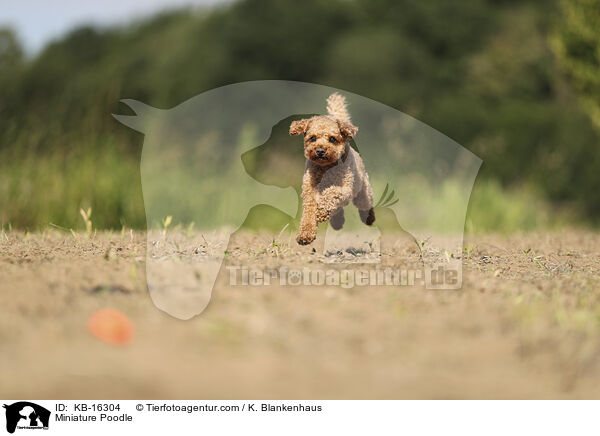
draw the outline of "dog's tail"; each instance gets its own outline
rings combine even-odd
[[[344,121],[350,122],[350,116],[347,110],[346,100],[344,96],[336,92],[330,95],[327,100],[327,111],[329,115],[337,119]]]

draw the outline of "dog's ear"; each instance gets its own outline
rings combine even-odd
[[[289,133],[292,136],[304,134],[306,131],[308,127],[309,121],[309,119],[301,119],[303,120],[293,121],[290,126]]]
[[[344,137],[344,138],[349,139],[353,139],[356,134],[358,130],[358,127],[354,126],[350,121],[347,121],[337,120],[340,131]]]

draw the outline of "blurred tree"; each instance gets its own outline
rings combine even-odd
[[[13,31],[7,28],[0,28],[0,74],[5,71],[15,68],[20,65],[23,59],[23,51]]]
[[[0,28],[0,137],[14,138],[16,134],[18,121],[14,109],[20,106],[20,97],[19,93],[15,88],[20,78],[19,76],[24,66],[24,58],[23,51],[15,34],[11,29],[5,28]],[[0,150],[5,147],[2,140],[0,140]]]
[[[109,149],[132,165],[118,169],[113,154],[104,159],[115,167],[104,169],[102,183],[85,193],[83,187],[61,186],[55,198],[68,197],[95,207],[102,203],[107,215],[99,223],[120,227],[121,212],[127,222],[143,223],[143,211],[133,218],[115,183],[139,185],[139,175],[126,172],[138,162],[142,137],[113,120],[110,113],[124,113],[118,99],[131,97],[165,109],[210,89],[231,83],[261,79],[282,79],[321,83],[369,97],[411,114],[475,152],[484,160],[481,176],[500,181],[504,187],[528,182],[557,204],[574,205],[591,219],[600,219],[600,180],[596,175],[600,160],[599,136],[576,99],[571,97],[571,85],[580,93],[582,104],[600,126],[600,0],[562,0],[563,19],[555,30],[557,0],[464,0],[456,3],[445,0],[285,0],[243,0],[210,10],[170,12],[122,27],[104,28],[82,27],[54,42],[32,59],[25,59],[14,33],[0,30],[0,146],[0,162],[9,156],[39,165],[46,161],[38,156],[53,156],[56,163],[71,158],[70,168],[78,168],[77,159],[85,162]],[[27,213],[34,201],[29,201],[13,222],[33,222]],[[560,73],[552,48],[572,81],[566,81]],[[31,198],[24,190],[21,198]]]
[[[562,14],[562,21],[553,39],[553,46],[558,58],[566,70],[586,109],[590,115],[596,126],[600,127],[600,0],[561,0]]]

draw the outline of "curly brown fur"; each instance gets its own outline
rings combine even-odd
[[[370,225],[375,221],[373,206],[373,195],[368,176],[360,156],[348,143],[356,135],[358,128],[351,123],[344,97],[335,92],[327,100],[328,115],[315,117],[292,122],[290,126],[290,135],[304,135],[304,153],[307,158],[302,188],[303,211],[297,241],[301,245],[310,244],[316,237],[318,223],[330,220],[332,227],[336,230],[342,229],[344,222],[344,208],[352,201],[358,209],[360,217],[365,224]]]

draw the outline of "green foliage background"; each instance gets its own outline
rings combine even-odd
[[[599,0],[532,1],[502,0],[425,1],[394,0],[243,0],[217,9],[169,12],[128,26],[103,29],[83,27],[52,43],[32,59],[25,57],[15,34],[8,29],[0,31],[0,219],[2,225],[33,229],[53,223],[66,227],[82,227],[79,207],[91,207],[96,228],[145,227],[138,162],[144,137],[119,124],[109,114],[128,112],[118,101],[122,98],[133,98],[161,108],[169,108],[204,91],[235,82],[263,79],[285,79],[319,83],[370,97],[416,117],[466,147],[485,160],[472,198],[467,228],[507,231],[568,223],[595,224],[600,220],[600,161],[598,104],[600,95]]]

